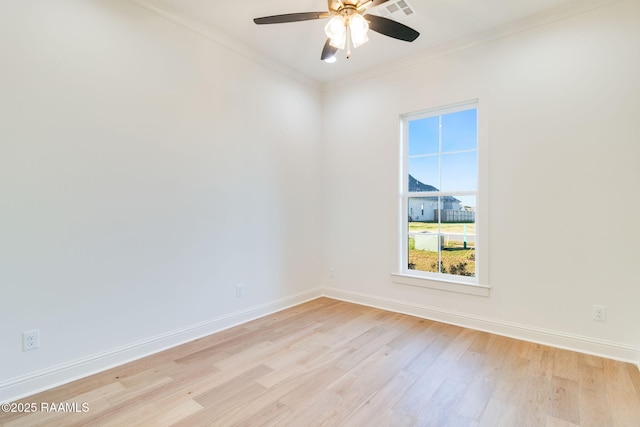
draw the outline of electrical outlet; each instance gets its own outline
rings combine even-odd
[[[594,305],[592,311],[593,319],[597,321],[602,321],[602,322],[606,321],[606,306]]]
[[[329,270],[329,277],[333,279],[335,276],[335,269],[332,267],[330,267]]]
[[[244,287],[242,284],[238,284],[237,286],[236,284],[236,297],[238,298],[243,296],[244,294]]]
[[[39,334],[39,330],[31,330],[29,331],[24,331],[22,334],[22,348],[23,352],[39,348],[40,346]]]

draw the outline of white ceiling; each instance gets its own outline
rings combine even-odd
[[[278,14],[327,10],[327,0],[132,0],[138,3],[149,5],[171,15],[204,25],[217,33],[222,33],[240,45],[248,47],[320,83],[328,83],[366,71],[380,65],[425,52],[470,36],[486,32],[535,15],[548,13],[558,8],[565,8],[569,5],[594,2],[587,0],[408,0],[417,13],[401,22],[421,32],[420,37],[412,43],[403,42],[370,31],[370,41],[353,51],[351,59],[347,60],[342,50],[338,54],[338,62],[330,64],[320,61],[321,50],[326,39],[323,28],[327,20],[321,20],[259,26],[253,23],[253,18]]]

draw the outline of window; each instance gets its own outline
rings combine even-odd
[[[401,215],[400,274],[414,277],[448,281],[466,284],[477,284],[477,250],[476,239],[478,183],[478,125],[477,102],[456,105],[404,116],[402,120]]]

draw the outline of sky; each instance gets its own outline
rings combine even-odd
[[[425,184],[431,185],[442,191],[477,191],[477,108],[465,110],[442,115],[410,120],[408,128],[409,152],[409,174]],[[475,206],[475,197],[465,198],[455,196],[468,206]],[[440,136],[440,122],[442,126]]]

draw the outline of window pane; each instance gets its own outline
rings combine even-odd
[[[451,154],[443,154],[441,157],[441,191],[452,191],[473,190],[477,190],[477,151]]]
[[[430,156],[426,157],[409,158],[409,167],[408,190],[410,192],[419,192],[438,191],[439,181],[439,160],[438,156]]]
[[[444,223],[450,223],[453,229],[462,231],[462,228],[458,225],[462,223],[469,224],[473,224],[475,221],[475,196],[472,195],[468,196],[441,196],[441,203],[440,220],[443,224],[442,230],[447,231],[444,227]]]
[[[438,272],[438,253],[437,248],[438,234],[432,235],[421,235],[416,238],[409,235],[408,265],[408,269],[429,272]],[[420,249],[417,247],[436,247],[436,250]]]
[[[439,116],[434,117],[430,117],[418,120],[410,121],[408,130],[409,140],[409,155],[433,154],[439,152]]]
[[[474,221],[470,221],[475,223],[476,200],[476,196],[472,194],[470,195],[456,195],[455,197],[459,202],[460,206],[465,210],[474,213]],[[466,222],[468,221],[463,221]]]
[[[441,220],[440,229],[443,236],[443,242],[441,256],[443,273],[461,276],[475,276],[475,254],[476,230],[475,226],[476,200],[475,195],[466,195],[453,197],[443,197],[442,208],[440,215]],[[451,199],[449,205],[446,199]]]
[[[423,271],[438,272],[439,243],[440,239],[438,217],[440,211],[439,206],[439,197],[417,197],[408,199],[408,211],[409,215],[408,222],[408,259],[408,268]]]
[[[439,207],[438,203],[439,199],[438,197],[414,197],[408,199],[408,210],[409,232],[421,232],[425,231],[434,232],[439,232],[437,224],[438,220]]]
[[[442,115],[442,152],[447,152],[472,149],[477,149],[477,109],[471,109],[463,111]]]
[[[454,234],[443,234],[443,242],[441,254],[442,266],[442,273],[463,276],[475,277],[475,235],[465,235],[462,233],[456,233]]]
[[[448,223],[450,224],[442,224],[441,228],[445,236],[443,247],[449,249],[466,249],[473,250],[475,247],[475,224],[471,223],[460,223],[454,224]]]

